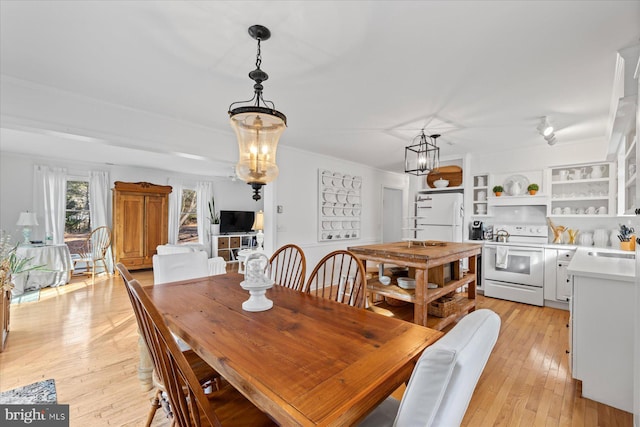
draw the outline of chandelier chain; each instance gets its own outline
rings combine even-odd
[[[257,41],[257,46],[256,65],[257,69],[260,69],[261,61],[262,63],[261,52],[261,42],[259,38]]]

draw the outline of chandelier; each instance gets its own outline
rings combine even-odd
[[[431,171],[439,168],[439,149],[436,144],[439,134],[434,134],[427,137],[422,129],[420,134],[412,140],[412,144],[405,148],[405,173],[420,175],[425,175]]]
[[[236,134],[239,146],[239,160],[236,166],[236,175],[251,186],[254,192],[253,197],[256,201],[260,199],[260,188],[277,178],[279,171],[276,162],[276,153],[278,141],[286,126],[286,115],[276,110],[273,102],[264,100],[262,93],[263,87],[262,83],[268,79],[268,74],[261,69],[261,42],[270,39],[270,30],[260,25],[254,25],[248,28],[249,35],[257,41],[256,69],[250,72],[249,76],[254,82],[254,96],[249,101],[240,101],[232,103],[229,108],[230,123]],[[242,103],[252,103],[252,105],[233,107]]]

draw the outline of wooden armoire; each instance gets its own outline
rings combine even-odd
[[[152,258],[156,251],[156,246],[168,243],[168,197],[172,190],[172,186],[165,186],[144,182],[132,183],[116,181],[113,190],[114,255],[116,263],[120,262],[130,270],[152,268]]]

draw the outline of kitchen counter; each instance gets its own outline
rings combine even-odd
[[[569,274],[596,278],[629,282],[634,282],[636,273],[635,268],[635,252],[606,248],[586,247],[578,247],[577,251],[570,263],[567,270]],[[588,254],[590,253],[602,253],[614,256],[593,256]],[[614,255],[633,255],[634,258],[629,258],[617,257]]]
[[[572,377],[582,381],[582,396],[589,399],[629,412],[633,411],[633,376],[629,374],[634,370],[634,336],[633,325],[636,318],[635,296],[635,252],[612,249],[582,248],[578,249],[566,270],[573,276],[573,290],[571,300],[570,334],[571,344],[571,369]],[[597,252],[607,256],[592,256],[590,252]]]

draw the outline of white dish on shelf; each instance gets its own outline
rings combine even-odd
[[[322,221],[322,228],[323,230],[327,230],[331,229],[331,222],[329,221]]]
[[[321,181],[323,185],[331,185],[332,183],[332,177],[331,173],[324,171],[321,178]]]
[[[434,289],[438,288],[438,285],[434,283],[428,283],[427,286],[428,289]]]
[[[389,285],[391,282],[391,278],[387,276],[380,276],[379,278],[379,282],[384,285]]]
[[[346,203],[347,201],[348,196],[346,190],[340,189],[342,190],[338,190],[338,192],[336,196],[339,203]]]
[[[416,285],[415,283],[415,279],[406,277],[398,277],[397,280],[398,286],[404,289],[415,289]]]
[[[333,203],[337,202],[337,195],[334,193],[326,192],[324,193],[323,194],[323,199],[328,202],[333,202]]]
[[[355,176],[353,177],[352,188],[357,189],[359,189],[361,186],[362,182],[362,178],[358,176]]]
[[[352,186],[352,176],[347,174],[343,176],[342,185],[345,188],[351,188]]]
[[[342,185],[342,174],[336,172],[336,173],[333,174],[333,178],[332,181],[333,186],[337,187]]]
[[[433,183],[436,188],[444,188],[449,186],[449,180],[448,180],[441,178],[437,180],[433,182]]]

